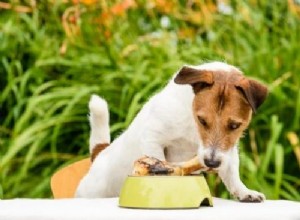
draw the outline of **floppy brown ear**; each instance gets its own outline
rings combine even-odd
[[[266,86],[254,80],[243,78],[245,79],[241,80],[240,84],[236,86],[237,89],[241,91],[244,96],[247,100],[251,107],[254,113],[255,111],[256,113],[257,108],[263,103],[266,98],[268,94],[268,90]]]
[[[193,67],[184,66],[175,77],[174,82],[178,84],[190,84],[193,88],[195,93],[204,88],[204,87],[211,86],[213,83],[213,75],[211,72],[204,70],[200,70],[192,68]]]

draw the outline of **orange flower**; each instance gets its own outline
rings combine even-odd
[[[159,11],[163,13],[168,14],[172,12],[175,6],[174,1],[168,0],[153,0],[152,2]]]
[[[119,3],[114,5],[110,10],[112,14],[117,15],[123,15],[128,9],[136,7],[136,4],[134,0],[125,0]]]
[[[93,5],[97,3],[99,1],[97,0],[72,0],[73,4],[76,4],[81,3],[87,5]]]
[[[101,24],[105,24],[103,25],[109,26],[113,20],[114,16],[120,16],[124,15],[127,10],[131,8],[135,8],[136,6],[136,2],[133,0],[125,0],[121,2],[114,5],[106,10],[103,11],[103,12],[98,19],[95,19]]]

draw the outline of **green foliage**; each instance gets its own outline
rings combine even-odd
[[[191,5],[174,1],[104,1],[88,4],[75,4],[58,1],[44,1],[36,5],[30,13],[21,13],[13,10],[1,11],[0,22],[0,198],[25,197],[50,197],[49,180],[51,176],[58,168],[88,155],[88,141],[87,103],[91,94],[96,93],[108,100],[111,113],[111,130],[114,138],[127,127],[145,102],[156,92],[165,85],[172,74],[185,63],[196,64],[210,60],[221,60],[238,66],[248,75],[264,82],[269,86],[270,94],[267,100],[257,113],[240,145],[241,177],[248,187],[261,191],[271,199],[285,199],[300,200],[299,155],[300,144],[287,137],[288,132],[299,135],[300,129],[300,53],[300,24],[299,15],[293,9],[299,9],[299,5],[291,5],[284,1],[247,2],[243,1],[232,3],[232,14],[226,14],[217,11],[214,1],[195,1]],[[218,196],[229,197],[223,185],[215,175],[208,175],[208,180],[213,193]],[[161,24],[164,19],[170,22],[165,26]],[[131,2],[128,7],[120,2]]]

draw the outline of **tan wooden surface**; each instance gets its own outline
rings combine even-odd
[[[51,181],[51,189],[53,193],[53,195],[55,199],[66,198],[73,198],[77,187],[79,183],[79,182],[88,171],[91,165],[90,158],[88,158],[76,162],[65,167],[59,170],[52,176]]]

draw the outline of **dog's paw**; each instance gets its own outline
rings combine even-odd
[[[261,193],[253,190],[247,190],[241,193],[239,193],[239,195],[237,197],[240,202],[257,203],[262,202],[266,199],[265,198],[264,194]]]

